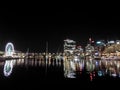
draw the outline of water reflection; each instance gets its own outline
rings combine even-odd
[[[95,78],[105,76],[116,77],[120,77],[120,61],[118,60],[90,60],[92,59],[88,60],[83,60],[81,59],[77,62],[75,62],[75,61],[71,59],[72,60],[68,59],[65,59],[64,64],[64,76],[67,78],[76,78],[80,76],[82,72],[83,73],[88,74],[91,81]]]
[[[61,78],[63,74],[64,76],[64,78],[81,78],[81,76],[87,75],[87,77],[88,77],[90,81],[92,81],[97,78],[100,77],[108,76],[116,78],[116,77],[120,77],[120,61],[118,60],[95,60],[87,59],[89,60],[81,59],[77,59],[76,56],[74,61],[74,58],[70,59],[72,58],[65,58],[67,57],[60,58],[56,58],[58,59],[54,58],[51,57],[46,59],[43,58],[35,59],[36,58],[32,59],[23,59],[9,60],[5,60],[3,64],[3,62],[0,62],[0,66],[2,65],[3,67],[2,72],[3,72],[5,77],[9,77],[15,70],[13,70],[13,66],[15,69],[16,65],[18,67],[24,67],[24,69],[29,70],[27,69],[31,69],[31,67],[34,67],[42,71],[39,72],[41,73],[46,72],[46,74],[50,74],[51,71],[53,73],[56,72],[58,73],[60,71],[61,75],[62,73]],[[55,75],[57,74],[52,74]]]
[[[78,59],[80,58],[76,56],[74,57],[67,58],[69,57],[66,58],[65,56],[64,61],[64,76],[67,78],[76,78],[76,72],[78,71],[82,71],[84,67],[84,60],[80,59]]]
[[[11,75],[13,68],[14,60],[9,60],[5,61],[3,73],[5,74],[3,75],[7,77]]]
[[[17,67],[21,68],[22,67],[26,69],[27,71],[30,66],[30,68],[32,67],[35,68],[33,67],[40,68],[38,69],[44,68],[44,70],[50,70],[47,68],[52,68],[50,67],[54,68],[52,69],[57,68],[55,69],[60,68],[62,69],[63,65],[63,59],[61,58],[56,58],[58,59],[54,58],[46,58],[48,59],[42,58],[37,59],[39,58],[24,58],[26,59],[22,59],[8,60],[0,61],[0,67],[4,67],[2,68],[4,69],[1,68],[4,76],[7,77],[9,77],[12,73],[14,71],[13,68],[14,66],[16,68]]]

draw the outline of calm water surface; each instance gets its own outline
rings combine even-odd
[[[10,86],[11,87],[17,86],[20,87],[39,87],[43,85],[41,84],[48,84],[52,86],[57,85],[67,85],[85,87],[116,87],[120,85],[120,61],[108,60],[81,60],[76,62],[70,61],[72,60],[67,61],[59,60],[52,60],[45,62],[45,60],[25,59],[27,60],[21,59],[19,60],[11,60],[1,61],[0,64],[0,85],[4,87]]]

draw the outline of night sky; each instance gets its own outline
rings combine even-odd
[[[84,45],[86,45],[89,37],[93,38],[95,40],[106,39],[104,40],[115,39],[120,39],[120,16],[118,11],[109,9],[111,10],[106,9],[102,10],[92,10],[86,9],[88,10],[83,10],[80,8],[55,8],[46,7],[42,8],[0,8],[0,50],[4,50],[6,42],[11,42],[15,45],[15,49],[26,52],[24,51],[26,51],[28,47],[32,52],[44,52],[45,48],[46,42],[48,42],[49,48],[49,52],[54,52],[61,51],[63,48],[63,40],[67,38],[77,41],[77,44]]]

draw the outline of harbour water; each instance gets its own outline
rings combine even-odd
[[[74,85],[86,88],[99,87],[115,87],[119,86],[120,80],[120,61],[104,60],[83,60],[81,59],[78,63],[69,61],[67,63],[62,60],[63,59],[59,60],[51,59],[52,60],[46,62],[46,60],[30,59],[19,59],[17,60],[8,60],[0,62],[0,81],[1,87],[4,86],[4,87],[9,85],[13,87],[15,86],[22,87],[33,87],[40,88],[40,84],[42,87],[42,84],[47,85],[52,85],[50,86],[59,85]]]

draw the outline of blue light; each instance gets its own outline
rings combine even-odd
[[[96,62],[97,67],[99,63],[96,61]]]
[[[102,71],[98,71],[98,76],[102,76],[102,74],[103,76]]]

